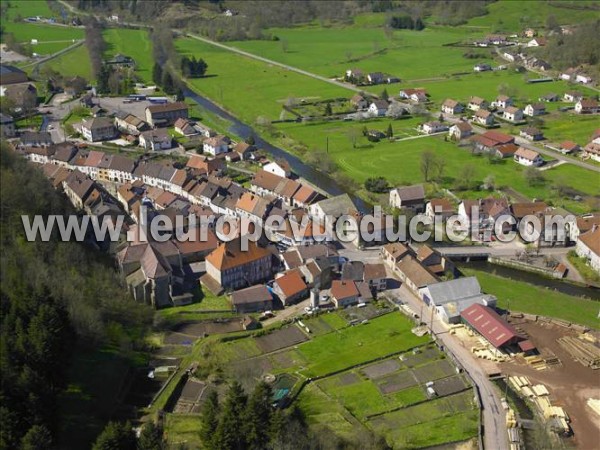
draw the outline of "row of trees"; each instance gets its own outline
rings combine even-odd
[[[93,17],[89,17],[85,25],[85,42],[90,58],[93,76],[97,78],[100,74],[103,67],[103,55],[106,48],[106,43],[102,33],[103,29],[101,24]]]
[[[0,145],[0,261],[2,283],[0,285],[2,325],[0,329],[0,397],[2,401],[0,408],[0,448],[50,448],[51,442],[56,443],[60,417],[57,413],[59,396],[67,383],[67,371],[73,352],[85,348],[89,350],[110,343],[123,350],[123,358],[139,347],[140,337],[151,324],[153,313],[150,309],[135,303],[127,293],[113,267],[112,259],[79,243],[61,241],[55,232],[49,242],[27,241],[21,219],[22,214],[31,217],[39,215],[46,219],[49,214],[70,214],[74,212],[66,199],[55,191],[43,174],[9,149],[3,141]],[[129,334],[137,332],[137,340]]]
[[[394,29],[404,29],[415,30],[419,31],[425,28],[425,25],[420,17],[413,18],[407,15],[400,16],[393,16],[389,18],[386,25]]]
[[[181,60],[180,66],[182,74],[186,78],[198,78],[204,76],[206,72],[208,66],[202,58],[198,59],[194,56],[190,57],[184,56]]]

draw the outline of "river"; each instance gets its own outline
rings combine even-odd
[[[190,99],[212,113],[217,115],[231,123],[228,131],[244,139],[253,135],[255,138],[256,146],[271,154],[274,158],[286,160],[294,172],[300,177],[317,186],[322,190],[332,196],[340,195],[346,192],[333,178],[326,174],[305,163],[298,157],[262,139],[252,127],[242,122],[238,119],[207,98],[202,96],[191,90],[186,88],[184,92],[185,97]],[[363,212],[368,212],[371,208],[361,199],[352,193],[348,192],[358,209]]]
[[[537,286],[554,290],[570,295],[578,297],[585,297],[596,301],[600,300],[600,289],[589,287],[585,287],[562,281],[545,277],[538,274],[500,265],[490,263],[486,261],[473,261],[469,263],[462,263],[458,264],[459,269],[462,268],[479,270],[506,278],[524,282]]]

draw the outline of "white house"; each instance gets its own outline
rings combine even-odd
[[[442,132],[448,130],[448,126],[447,125],[437,121],[431,121],[425,123],[421,125],[421,131],[426,134],[430,134]]]
[[[537,37],[527,42],[527,47],[536,47],[545,46],[546,44],[546,39],[542,37]]]
[[[586,158],[590,158],[595,161],[600,162],[600,144],[594,142],[590,142],[584,147],[583,152],[583,157]]]
[[[385,116],[389,106],[387,101],[385,100],[380,99],[372,102],[369,106],[368,111],[371,115],[376,116]]]
[[[450,127],[449,132],[449,136],[454,139],[459,140],[467,137],[472,134],[472,127],[469,123],[465,122],[459,122]]]
[[[203,144],[203,152],[215,156],[219,154],[226,153],[228,150],[228,143],[224,136],[220,135],[215,136],[206,139]]]
[[[533,117],[545,114],[546,113],[546,109],[544,104],[542,103],[534,103],[532,104],[528,104],[524,109],[524,115],[528,116]]]
[[[511,97],[504,95],[499,95],[493,103],[493,106],[496,106],[497,108],[504,109],[508,107],[513,105],[513,101]]]
[[[569,91],[565,93],[563,97],[564,101],[569,102],[576,102],[584,98],[583,94],[577,91]]]
[[[591,230],[583,234],[579,235],[576,245],[576,252],[578,256],[586,259],[591,268],[600,274],[600,228],[595,224]]]
[[[580,99],[575,105],[574,109],[576,113],[581,114],[590,114],[597,113],[599,110],[598,101],[591,99]]]
[[[506,120],[513,122],[518,122],[523,120],[524,119],[523,110],[513,106],[509,106],[504,110],[503,114],[503,118]]]
[[[525,166],[531,166],[538,167],[542,165],[544,161],[540,154],[537,152],[523,147],[519,147],[519,149],[515,152],[514,156],[514,160],[518,163]]]
[[[147,150],[151,151],[155,151],[164,150],[172,148],[172,139],[165,128],[159,128],[146,131],[141,133],[139,137],[139,146]]]
[[[592,78],[588,75],[581,73],[576,75],[575,81],[579,83],[588,84],[592,82]]]
[[[492,113],[490,111],[482,109],[478,109],[480,110],[477,110],[473,117],[473,120],[477,123],[485,126],[489,126],[493,125],[494,121],[494,117]]]
[[[457,101],[452,99],[446,99],[443,103],[441,109],[443,113],[453,115],[462,113],[464,110],[464,106]]]
[[[282,162],[271,162],[265,165],[263,168],[265,171],[276,175],[283,178],[288,178],[291,174],[291,170],[289,166],[286,162],[280,161]]]
[[[479,97],[473,96],[472,96],[469,101],[468,106],[469,109],[474,111],[478,111],[480,109],[487,109],[489,105],[488,106],[488,102],[484,99]]]

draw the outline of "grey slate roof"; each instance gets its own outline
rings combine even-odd
[[[431,299],[436,305],[440,305],[446,303],[482,294],[481,293],[481,289],[476,277],[472,276],[437,283],[429,285],[427,287],[431,295]]]

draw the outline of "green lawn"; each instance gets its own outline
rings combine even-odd
[[[549,116],[548,118],[542,117],[545,122],[544,128],[544,133],[548,140],[559,143],[566,140],[571,140],[583,146],[589,141],[592,134],[596,129],[600,128],[600,121],[598,116],[586,115],[566,114],[562,113],[559,117]]]
[[[405,350],[428,342],[428,337],[417,337],[411,333],[412,323],[399,313],[390,313],[367,323],[343,329],[339,332],[327,334],[299,346],[299,352],[308,362],[306,368],[301,371],[307,377],[327,374],[359,363],[395,352]]]
[[[30,43],[32,39],[38,39],[38,45],[32,45],[32,51],[41,54],[48,54],[53,53],[67,47],[77,40],[84,39],[84,30],[79,28],[51,25],[21,22],[16,23],[11,21],[1,22],[5,29],[4,32],[13,34],[17,42],[24,43]]]
[[[148,31],[144,29],[135,29],[109,28],[104,31],[103,35],[107,45],[107,49],[105,53],[105,58],[109,59],[117,54],[122,54],[134,58],[136,63],[136,73],[145,83],[152,83],[152,70],[154,63],[152,49],[152,44],[149,38]]]
[[[483,290],[497,296],[499,307],[506,308],[510,301],[510,310],[553,317],[585,325],[600,330],[600,323],[597,317],[600,306],[599,302],[580,298],[543,288],[534,286],[527,283],[490,274],[482,271],[467,268],[463,270],[464,274],[477,276]]]
[[[48,18],[56,16],[55,15],[50,8],[46,0],[28,0],[26,1],[10,1],[5,17],[2,17],[2,22],[12,20],[19,15],[24,18],[35,16],[40,16]],[[2,0],[3,4],[6,0]]]
[[[87,48],[85,45],[80,45],[74,49],[58,57],[51,60],[45,64],[65,76],[80,76],[88,80],[92,80],[91,69],[91,65]]]
[[[182,55],[192,55],[203,58],[208,64],[207,77],[188,80],[191,87],[222,105],[241,119],[251,124],[261,115],[273,121],[279,119],[284,104],[289,97],[298,98],[324,99],[335,97],[352,96],[351,91],[308,77],[241,56],[195,40],[186,38],[177,40],[176,47]]]
[[[166,417],[164,426],[165,438],[170,448],[178,448],[183,447],[190,449],[197,449],[202,448],[199,432],[201,425],[201,416],[193,414],[178,414],[168,413]]]

